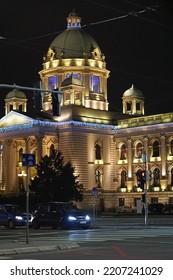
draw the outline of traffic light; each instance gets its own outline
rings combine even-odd
[[[144,171],[141,171],[141,182],[142,180],[145,184],[146,180],[146,171],[142,170]]]
[[[138,184],[138,185],[143,191],[144,189],[144,185],[146,181],[146,172],[142,170],[143,171],[139,171],[136,173]]]

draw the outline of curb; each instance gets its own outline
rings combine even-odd
[[[15,254],[29,253],[38,252],[48,251],[55,250],[65,250],[72,249],[80,247],[77,243],[68,243],[62,244],[63,243],[55,245],[40,246],[26,247],[7,249],[1,249],[0,252],[0,256],[5,256]]]

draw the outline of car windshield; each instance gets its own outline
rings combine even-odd
[[[51,213],[53,211],[60,211],[58,210],[64,211],[77,209],[77,207],[71,203],[51,203],[50,205],[50,209]]]
[[[23,211],[17,206],[13,205],[12,205],[6,205],[5,207],[7,212],[14,213],[18,213]]]
[[[63,205],[65,206],[61,208],[64,210],[77,210],[78,209],[75,205],[71,204],[66,204],[68,205]]]

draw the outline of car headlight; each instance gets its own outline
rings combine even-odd
[[[87,218],[85,219],[89,221],[90,220],[90,216],[88,215],[87,214],[85,218]]]
[[[24,219],[20,216],[15,216],[15,219],[18,220],[22,220]]]
[[[68,220],[73,221],[77,219],[73,216],[68,216]]]

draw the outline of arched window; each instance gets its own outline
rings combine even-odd
[[[157,167],[153,172],[153,186],[157,186],[155,187],[160,186],[160,171]]]
[[[102,187],[102,181],[103,171],[99,168],[95,170],[95,179],[97,187]]]
[[[23,107],[21,103],[19,106],[19,111],[22,112],[23,111]]]
[[[173,167],[171,170],[171,186],[173,186]]]
[[[143,147],[141,143],[139,143],[141,142],[137,143],[136,148],[136,156],[137,158],[141,158],[142,157],[142,153]]]
[[[142,175],[142,171],[143,170],[139,169],[138,170],[136,173],[137,186],[140,187],[141,187],[141,175],[142,177],[141,173]]]
[[[126,105],[127,107],[127,111],[131,111],[132,107],[131,101],[130,103],[129,101]]]
[[[53,144],[51,144],[50,149],[50,156],[54,155],[53,154],[53,152],[55,149]]]
[[[159,142],[156,140],[153,144],[153,157],[159,157]]]
[[[18,153],[18,161],[21,162],[22,162],[22,158],[23,148],[21,148],[23,147],[19,148]]]
[[[127,158],[126,151],[126,146],[124,143],[121,147],[120,158],[120,160],[123,160]]]
[[[170,145],[170,155],[173,156],[173,140],[171,140]]]
[[[101,160],[101,148],[99,144],[96,144],[95,147],[95,159],[97,160]]]
[[[124,169],[121,173],[121,187],[126,187],[126,176],[127,178],[126,172]]]

